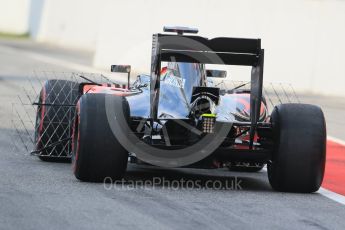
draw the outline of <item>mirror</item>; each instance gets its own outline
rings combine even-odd
[[[227,74],[227,71],[223,70],[211,70],[207,69],[206,71],[206,75],[207,77],[222,78],[226,78]]]
[[[131,88],[130,87],[130,78],[131,66],[129,65],[111,65],[111,72],[122,73],[127,73],[127,89]]]
[[[129,65],[111,65],[111,72],[127,73],[130,73],[131,71],[131,66]]]

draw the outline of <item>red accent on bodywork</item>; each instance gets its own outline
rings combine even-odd
[[[237,99],[236,100],[237,104],[240,104],[244,106],[244,109],[243,109],[246,114],[250,114],[250,101],[248,97],[243,97],[239,96],[235,98]]]
[[[36,145],[36,149],[42,148],[40,146],[40,145],[42,137],[43,126],[44,122],[44,117],[45,111],[46,109],[44,103],[45,105],[46,99],[46,92],[45,87],[42,88],[41,101],[41,108],[40,115],[41,113],[40,120],[38,131],[38,136]]]
[[[244,145],[234,144],[234,148],[239,149],[250,149],[249,146],[250,145]],[[247,134],[242,135],[244,136],[239,137],[240,140],[247,142],[249,142],[250,138],[249,133]],[[258,142],[259,141],[259,137],[258,137],[257,133],[255,133],[254,138],[254,142]],[[238,128],[237,133],[238,134],[239,134],[243,131],[245,130],[242,128]]]
[[[77,116],[76,117],[74,127],[73,125],[72,138],[72,152],[74,152],[74,148],[76,147],[75,158],[72,166],[74,174],[76,170],[76,166],[79,154],[80,142],[80,128],[79,130],[80,124],[80,103],[78,100],[78,103],[76,105],[76,112]],[[76,134],[77,131],[77,146],[74,146],[74,137]],[[76,125],[77,125],[78,129],[77,130],[75,129]],[[79,123],[77,124],[76,123],[77,121]]]
[[[165,74],[167,71],[167,67],[163,67],[161,70],[160,75],[161,73],[161,76]]]
[[[247,115],[250,116],[250,94],[246,93],[242,93],[244,94],[230,94],[226,96],[233,97],[237,104],[236,108],[241,108],[241,106],[243,107],[242,112],[242,113]],[[260,116],[261,117],[265,115],[266,105],[262,102],[261,101]]]
[[[127,86],[123,86],[124,88],[123,87],[122,89],[120,85],[112,85],[102,84],[101,86],[99,85],[84,85],[83,88],[83,94],[90,93],[102,93],[120,96],[126,96],[132,94],[132,92],[127,89]]]
[[[42,99],[41,103],[44,105],[41,105],[41,116],[39,129],[39,133],[40,135],[43,129],[43,122],[45,110],[45,104],[44,106],[46,99],[46,91],[44,86],[42,89]]]
[[[94,85],[84,85],[83,88],[83,94],[89,93],[87,92],[92,89],[92,88],[96,86]]]

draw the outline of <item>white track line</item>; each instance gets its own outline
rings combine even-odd
[[[345,205],[345,196],[339,194],[331,191],[322,187],[316,192],[328,198],[341,204]],[[345,146],[345,141],[339,139],[334,137],[328,136],[327,139],[328,140],[332,141]],[[262,170],[262,171],[267,172],[267,167],[265,166]]]
[[[345,196],[341,195],[324,188],[320,188],[318,191],[318,193],[341,204],[345,205]],[[331,136],[327,136],[327,140],[329,140],[337,143],[341,145],[345,146],[345,141],[342,140]]]
[[[321,187],[318,191],[317,193],[318,193],[328,198],[341,204],[345,205],[345,196],[338,194],[327,189]]]
[[[327,139],[331,141],[335,142],[341,145],[345,146],[345,141],[342,140],[331,136],[328,136]]]

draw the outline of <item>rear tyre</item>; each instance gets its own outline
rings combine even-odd
[[[67,139],[72,135],[73,120],[75,112],[75,107],[70,105],[75,105],[78,99],[78,90],[79,84],[75,82],[64,80],[47,80],[40,92],[38,103],[42,104],[37,107],[35,130],[35,142],[36,150],[41,150],[38,157],[43,161],[56,162],[69,162],[71,154],[71,142]],[[62,142],[54,146],[54,144],[62,140],[67,140]]]
[[[322,110],[317,106],[302,104],[284,104],[276,106],[271,116],[271,120],[273,127],[273,134],[275,147],[271,162],[268,165],[268,176],[271,186],[276,190],[286,192],[311,193],[317,191],[321,186],[324,174],[326,153],[326,128],[324,116]]]
[[[111,104],[114,108],[128,119],[129,117],[129,107],[127,101],[124,97],[102,94],[85,94],[80,99],[77,106],[77,112],[73,137],[73,146],[72,163],[75,176],[80,180],[84,181],[101,182],[108,178],[115,180],[122,178],[126,170],[128,158],[128,152],[119,142],[113,133],[109,125],[105,105],[105,97],[111,100]],[[118,131],[123,132],[119,124]]]

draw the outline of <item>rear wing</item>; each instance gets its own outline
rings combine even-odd
[[[198,36],[175,35],[163,34],[154,34],[152,48],[151,71],[151,119],[157,119],[157,115],[159,95],[161,61],[172,62],[182,62],[195,63],[212,64],[235,65],[252,66],[251,77],[251,140],[253,140],[259,117],[261,104],[264,60],[264,51],[261,47],[261,39],[233,38],[222,37],[210,39]]]
[[[255,66],[258,63],[261,50],[261,39],[230,38],[220,37],[221,38],[208,39],[203,37],[195,36],[165,35],[167,34],[156,34],[157,39],[153,39],[158,43],[158,49],[161,61],[170,61],[174,60],[180,62],[214,64],[237,65]]]

